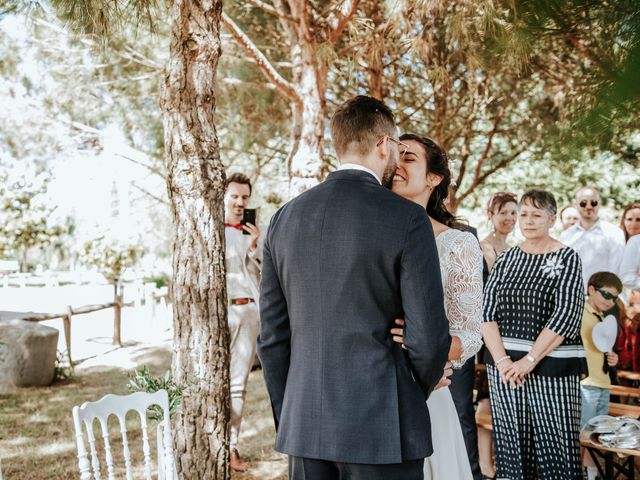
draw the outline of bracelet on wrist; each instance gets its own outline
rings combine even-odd
[[[531,354],[527,354],[525,358],[531,363],[533,364],[536,363],[536,358],[532,355]]]
[[[496,367],[503,361],[512,358],[508,355],[505,356],[494,362],[494,364]]]

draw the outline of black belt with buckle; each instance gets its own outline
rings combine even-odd
[[[229,300],[229,305],[245,305],[256,302],[255,301],[255,300],[251,298],[235,298]]]

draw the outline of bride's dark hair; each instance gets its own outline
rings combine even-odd
[[[421,144],[426,153],[427,169],[427,173],[434,173],[442,177],[442,181],[433,189],[429,198],[426,210],[429,216],[435,220],[452,228],[464,230],[465,226],[463,222],[449,211],[445,204],[445,202],[449,194],[449,189],[451,182],[451,172],[449,168],[449,161],[446,152],[434,141],[430,138],[408,133],[399,136],[401,141],[412,140]]]

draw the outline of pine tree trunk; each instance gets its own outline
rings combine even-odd
[[[23,246],[19,254],[19,267],[20,273],[28,273],[28,248]]]
[[[324,83],[326,72],[322,69],[318,68],[316,64],[315,52],[312,51],[313,47],[304,45],[302,49],[302,57],[303,63],[301,67],[299,84],[297,86],[302,102],[302,108],[300,122],[300,135],[297,148],[291,160],[290,169],[290,196],[293,197],[318,184],[325,175],[326,166],[324,162],[322,145],[326,107]]]
[[[175,227],[173,260],[174,328],[173,376],[177,382],[186,386],[181,408],[174,418],[174,438],[177,467],[181,478],[206,479],[229,479],[227,426],[230,412],[229,391],[229,337],[226,316],[226,300],[224,250],[224,216],[223,212],[224,174],[214,122],[216,91],[215,79],[220,50],[219,29],[222,1],[175,0],[172,7],[172,25],[170,55],[163,98],[165,145],[168,162],[168,191]]]
[[[385,83],[384,67],[385,47],[385,30],[388,23],[385,6],[382,2],[374,2],[372,11],[368,13],[373,24],[373,45],[367,53],[367,77],[369,90],[368,94],[373,97],[380,100],[384,100],[388,94],[387,87]]]

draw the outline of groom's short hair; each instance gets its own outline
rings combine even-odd
[[[331,120],[331,134],[336,154],[339,158],[350,150],[361,155],[365,155],[370,152],[381,137],[394,134],[396,128],[394,115],[387,105],[382,101],[369,96],[359,95],[348,100],[338,107]]]

